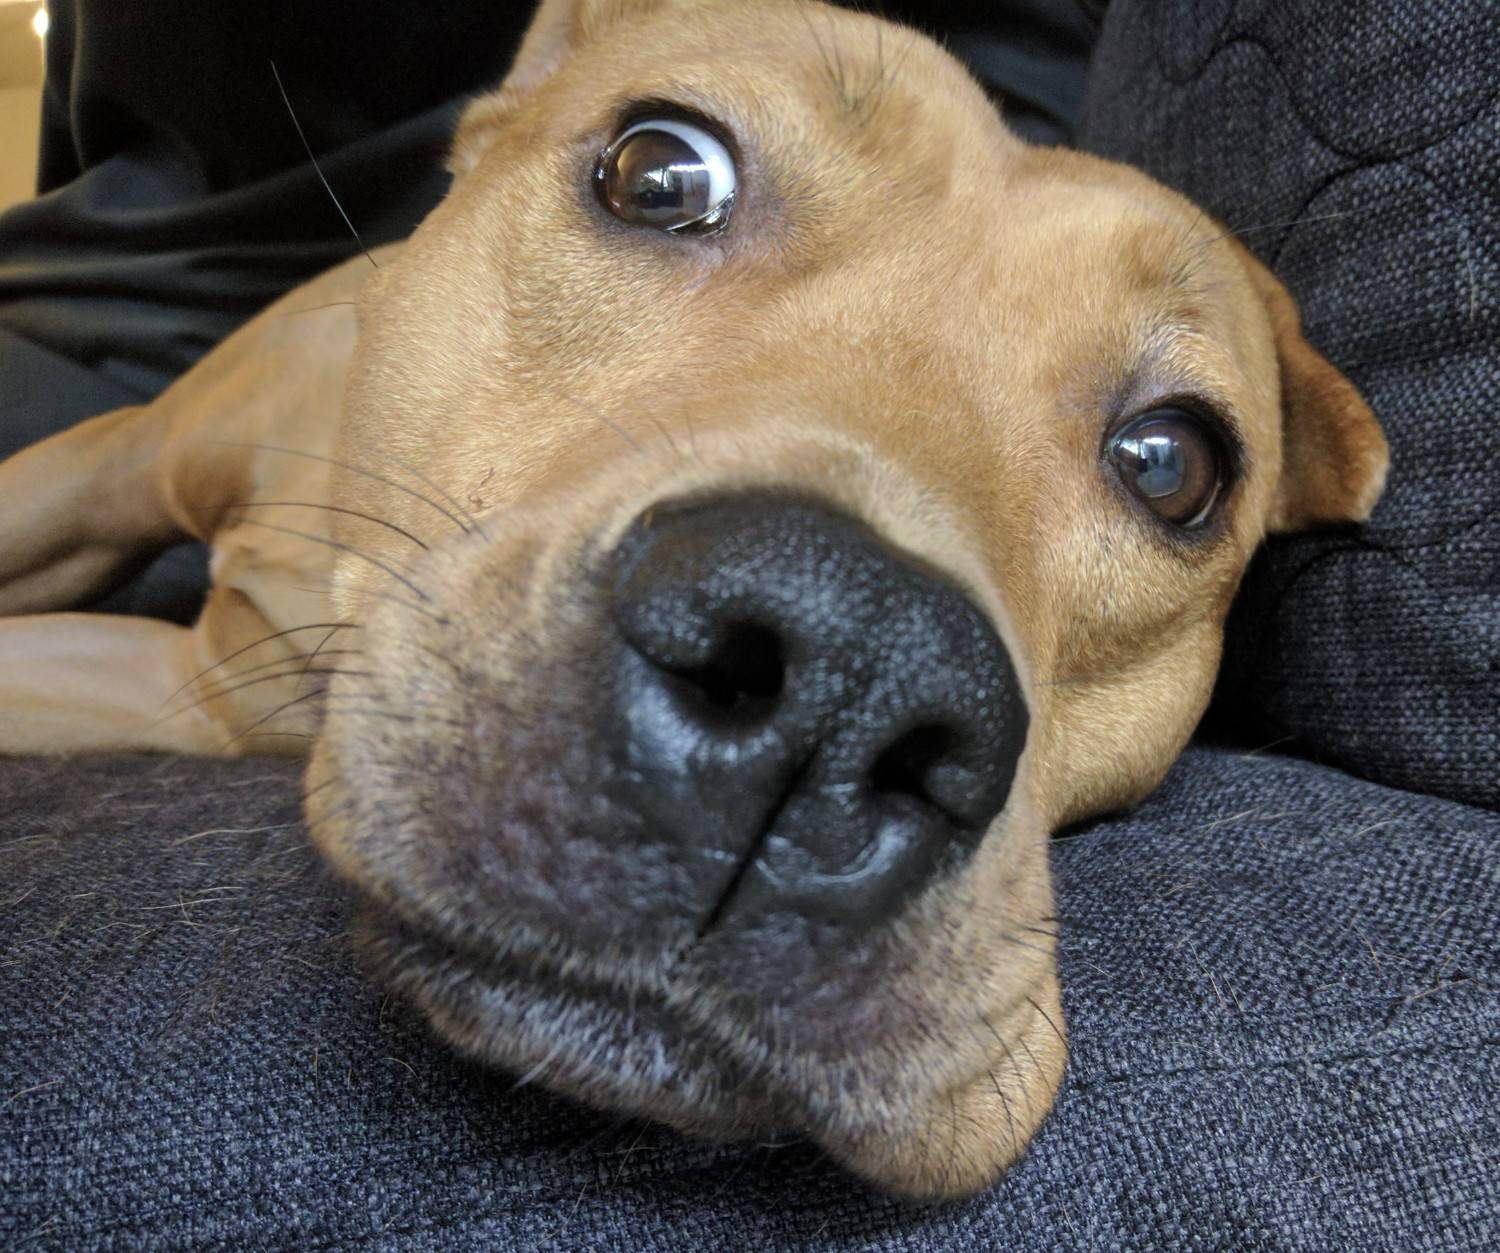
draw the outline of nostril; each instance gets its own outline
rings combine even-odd
[[[782,641],[773,630],[754,623],[733,623],[725,630],[721,642],[703,666],[670,670],[678,679],[698,692],[708,706],[737,720],[753,720],[763,718],[771,712],[782,692],[785,682],[785,659]]]
[[[999,634],[970,596],[856,524],[817,509],[774,499],[736,498],[658,508],[617,545],[610,599],[612,691],[606,786],[622,817],[620,833],[669,857],[699,931],[731,933],[794,916],[856,931],[894,917],[908,898],[970,857],[1006,803],[1026,740],[1028,716],[1017,674]]]
[[[943,809],[933,797],[929,785],[929,772],[948,755],[955,743],[955,736],[951,728],[938,724],[924,724],[913,728],[899,737],[878,756],[868,772],[870,786],[877,799],[887,800],[899,797],[911,798],[928,807]]]

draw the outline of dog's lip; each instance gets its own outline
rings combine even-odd
[[[375,932],[384,956],[399,967],[421,967],[428,970],[456,969],[488,986],[523,985],[563,987],[585,1000],[608,1004],[645,996],[666,1003],[671,974],[682,960],[681,951],[665,950],[650,961],[628,959],[621,954],[613,955],[612,976],[599,972],[600,961],[566,942],[550,942],[517,925],[501,935],[481,934],[422,914],[386,907],[366,897],[365,924]]]
[[[448,1039],[475,1059],[513,1072],[519,1085],[534,1081],[594,1105],[652,1117],[700,1135],[736,1136],[775,1127],[789,1131],[805,1130],[795,1094],[785,1091],[770,1068],[752,1063],[688,1008],[693,1000],[713,993],[689,978],[673,979],[682,954],[665,956],[655,963],[626,963],[624,974],[605,977],[596,958],[552,951],[536,943],[498,944],[460,937],[431,919],[418,922],[382,911],[363,919],[385,966]]]

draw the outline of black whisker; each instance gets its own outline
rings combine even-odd
[[[996,1093],[1000,1097],[1010,1130],[1013,1144],[1019,1145],[1022,1141],[1014,1120],[1012,1107],[1008,1097],[993,1070],[986,1068]],[[1004,1043],[995,1027],[986,1014],[980,1013],[979,1019],[1004,1049]]]
[[[296,130],[316,173],[365,256],[373,268],[380,269],[341,204],[324,174],[299,121],[281,79],[275,63],[271,61],[270,66],[278,88]]]
[[[997,1042],[1005,1053],[1012,1072],[1020,1083],[1021,1094],[1026,1104],[1028,1118],[1034,1122],[1034,1112],[1031,1107],[1028,1086],[1024,1083],[1023,1073],[1014,1054],[1001,1034],[994,1027],[986,1015],[980,1014],[981,1019],[990,1030]],[[1033,1056],[1033,1068],[1037,1067]],[[1024,1048],[1024,1041],[1018,1041]]]
[[[645,455],[645,449],[636,439],[601,411],[572,395],[547,385],[539,385],[541,388],[574,405],[594,417],[617,433],[639,453]]]
[[[410,579],[385,563],[349,545],[324,537],[282,526],[247,519],[241,524],[256,526],[301,538],[310,542],[319,543],[363,560],[389,574],[411,590],[423,601],[430,601],[430,597],[416,584]]]
[[[317,509],[352,516],[386,528],[402,536],[425,551],[431,550],[421,539],[399,526],[359,510],[312,501],[285,501],[281,500],[230,502],[212,506],[202,506],[191,508],[187,512],[210,512],[262,507],[291,507]]]
[[[279,318],[295,316],[324,310],[336,307],[356,307],[357,302],[350,300],[334,301],[299,309],[290,310],[274,315]]]
[[[440,485],[436,483],[420,471],[404,462],[387,455],[387,460],[436,492],[450,503],[463,518],[473,532],[478,534],[481,539],[488,540],[488,537],[475,517],[458,499]]]
[[[230,441],[213,441],[223,446],[248,448],[300,457],[332,465],[383,484],[408,495],[440,513],[466,534],[472,530],[459,517],[425,495],[386,477],[338,459],[295,449],[254,442]],[[425,477],[403,465],[403,469],[425,482]],[[428,484],[445,496],[449,495],[429,482]],[[454,502],[456,507],[467,516],[466,512]]]
[[[304,664],[304,677],[308,669],[319,655],[362,654],[364,650],[360,649],[330,649],[327,653],[323,653],[324,648],[333,637],[335,632],[330,631],[314,648]]]
[[[452,713],[448,706],[437,701],[425,702],[402,697],[398,708],[393,708],[390,703],[377,694],[368,692],[328,692],[323,695],[330,706],[336,704],[341,711],[361,713],[377,713],[407,721],[414,721],[453,726],[464,730],[472,724],[461,718],[439,716]],[[356,702],[368,702],[362,706]]]
[[[1050,1015],[1028,995],[1025,999],[1046,1021],[1051,1028],[1061,1044],[1066,1048],[1067,1044],[1066,1038]]]
[[[319,825],[327,822],[355,808],[356,800],[354,796],[347,796],[339,803],[315,820],[304,818],[307,828],[310,833]],[[331,779],[304,795],[305,800],[323,787],[335,781]]]
[[[290,699],[229,739],[224,745],[226,749],[255,732],[264,724],[295,706],[320,695],[316,690]],[[261,734],[294,734],[296,733],[273,732]]]
[[[1054,956],[1054,950],[1022,940],[1005,932],[1000,938],[1008,943],[1034,951],[1049,957]]]
[[[397,595],[379,590],[368,589],[360,591],[360,595],[392,602],[429,618],[441,626],[446,627],[450,625],[450,619],[446,616],[409,601]],[[324,580],[322,587],[303,584],[288,584],[292,589],[318,595],[328,595],[331,580]]]
[[[242,690],[261,684],[299,676],[299,670],[293,670],[261,675],[230,685],[224,685],[175,710],[168,714],[160,715],[158,721],[164,722]],[[375,677],[373,672],[347,670],[328,667],[315,669],[306,673],[334,675],[343,674],[361,677]]]
[[[462,683],[467,677],[466,673],[459,663],[446,653],[424,643],[416,642],[416,647],[434,659],[442,662],[452,669],[455,675]]]
[[[356,624],[320,622],[281,630],[262,637],[238,649],[196,674],[167,697],[162,704],[162,709],[184,691],[215,670],[247,652],[264,644],[305,630],[326,629],[332,631],[362,629]],[[297,589],[313,591],[313,589]]]
[[[295,665],[301,660],[305,666],[316,656],[316,652],[299,652],[280,656],[272,660],[255,665],[213,681],[211,685],[200,689],[200,694],[207,694],[211,697],[214,689],[232,683],[237,680],[278,666]],[[363,649],[331,649],[322,655],[326,656],[347,655],[363,655]],[[186,686],[168,698],[168,704],[177,695],[186,690]],[[165,702],[161,708],[167,707]]]
[[[815,27],[807,6],[799,5],[798,10],[804,21],[828,77],[833,86],[843,95],[843,83],[835,71],[827,50]]]

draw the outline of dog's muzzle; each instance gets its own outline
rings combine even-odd
[[[851,936],[893,919],[922,887],[962,865],[1005,804],[1026,738],[1028,717],[1015,670],[994,627],[966,595],[851,522],[802,504],[752,498],[657,509],[637,522],[614,554],[611,611],[614,634],[612,727],[605,740],[614,802],[640,816],[643,841],[670,849],[685,867],[696,901],[696,934],[711,947],[786,913]]]

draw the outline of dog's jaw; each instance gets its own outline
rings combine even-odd
[[[366,910],[361,931],[371,952],[444,1037],[467,1055],[597,1107],[654,1118],[689,1133],[734,1139],[775,1132],[806,1135],[852,1171],[891,1193],[921,1199],[967,1194],[987,1185],[1018,1158],[1050,1109],[1067,1054],[1052,948],[1045,840],[1032,831],[1024,850],[1000,836],[989,852],[1006,858],[1018,900],[1007,902],[1003,927],[984,926],[997,907],[977,908],[961,882],[936,889],[892,934],[821,977],[816,996],[791,996],[770,1004],[731,977],[734,964],[704,958],[686,927],[674,947],[653,954],[583,946],[526,926],[475,937],[450,918],[413,920],[410,902],[381,900]],[[927,973],[934,966],[987,967],[991,979],[957,998]],[[338,794],[330,787],[311,798],[310,810],[325,839],[348,818],[318,815]],[[739,969],[752,968],[757,958],[752,944],[739,954]],[[954,916],[973,920],[956,935],[948,933]],[[816,939],[798,936],[803,951],[817,951]]]

